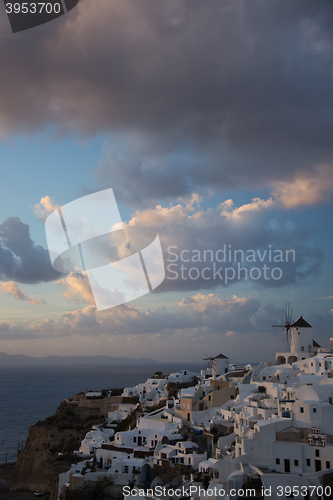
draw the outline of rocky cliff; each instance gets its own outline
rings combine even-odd
[[[6,479],[11,490],[15,490],[20,488],[32,490],[40,490],[51,493],[50,500],[57,500],[57,493],[58,477],[60,473],[67,471],[72,463],[76,461],[76,457],[71,452],[78,450],[81,441],[94,424],[101,422],[100,413],[97,408],[81,408],[68,402],[62,402],[54,415],[30,427],[29,435],[24,448],[14,465],[6,466]]]

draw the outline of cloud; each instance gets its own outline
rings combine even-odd
[[[29,296],[21,289],[18,286],[14,281],[9,281],[7,282],[0,282],[0,292],[6,294],[13,296],[14,298],[18,300],[27,301],[34,305],[45,304],[46,304],[45,300],[41,297],[37,298],[37,299]]]
[[[82,274],[70,274],[60,279],[56,283],[63,291],[64,297],[68,300],[74,302],[78,304],[95,304],[88,278],[87,279],[87,275],[84,271]]]
[[[250,318],[260,307],[259,300],[250,298],[242,298],[222,299],[217,295],[210,294],[206,296],[202,294],[198,294],[180,301],[169,309],[162,307],[158,309],[152,308],[145,310],[139,310],[132,304],[127,304],[97,313],[95,306],[90,305],[78,310],[65,313],[58,319],[45,319],[40,322],[26,322],[23,326],[10,327],[4,324],[0,325],[0,339],[21,338],[49,338],[74,335],[85,336],[124,336],[129,332],[133,335],[178,335],[181,331],[183,335],[226,334],[233,323],[233,330],[239,334],[248,334],[254,331]]]
[[[224,190],[239,185],[246,187],[266,186],[274,181],[291,181],[299,171],[314,176],[318,164],[333,164],[331,133],[333,127],[332,106],[332,74],[333,46],[331,30],[333,16],[330,2],[297,1],[262,4],[259,0],[249,3],[243,0],[177,2],[141,0],[99,0],[97,10],[90,0],[81,0],[79,5],[64,18],[53,21],[48,30],[35,36],[8,36],[0,52],[0,65],[6,68],[0,91],[0,133],[4,136],[54,128],[61,135],[80,132],[85,137],[107,132],[110,136],[109,147],[96,171],[96,178],[101,186],[117,185],[121,202],[142,203],[187,195],[204,187]],[[5,31],[9,27],[7,17],[2,15],[0,28]],[[135,190],[128,179],[135,179]]]
[[[251,217],[256,213],[261,213],[266,211],[266,210],[274,207],[274,200],[271,198],[267,200],[263,200],[259,198],[254,198],[251,203],[246,204],[239,206],[241,207],[234,208],[234,202],[230,199],[226,201],[220,205],[221,211],[221,215],[234,222],[241,219],[242,220],[249,215]]]
[[[231,310],[235,311],[250,305],[252,310],[251,315],[255,313],[259,306],[258,300],[245,297],[239,299],[235,294],[232,299],[222,298],[216,294],[211,293],[207,295],[199,293],[194,296],[189,298],[183,299],[179,302],[179,306],[184,308],[188,311],[201,314],[203,313],[207,314],[216,311],[230,312]]]
[[[199,142],[190,146],[185,140],[180,144],[165,146],[136,132],[129,135],[117,135],[105,146],[103,156],[94,171],[98,187],[113,186],[118,201],[130,206],[141,207],[151,207],[166,200],[170,201],[178,198],[190,200],[193,192],[198,192],[197,196],[207,195],[212,189],[222,191],[242,187],[253,190],[263,188],[272,192],[270,203],[285,209],[321,204],[330,201],[333,190],[332,170],[333,157],[327,157],[327,165],[319,165],[321,153],[315,154],[311,152],[305,157],[301,157],[297,151],[282,154],[280,150],[263,154],[256,158],[257,151],[245,151],[241,154],[242,144],[239,150],[233,151],[230,145],[212,144],[204,145]],[[135,188],[128,182],[128,178],[135,179]]]
[[[233,344],[227,344],[235,351],[234,356],[240,355],[235,346],[235,339],[250,346],[259,341],[265,342],[263,349],[276,344],[276,349],[280,349],[283,337],[270,326],[284,315],[282,310],[269,304],[262,307],[258,298],[242,296],[223,297],[215,293],[199,293],[182,298],[177,304],[169,302],[168,307],[163,306],[141,310],[132,304],[127,304],[97,313],[95,306],[90,305],[78,310],[67,312],[58,318],[46,318],[41,321],[31,322],[27,321],[20,325],[13,326],[0,322],[0,339],[39,339],[76,336],[94,338],[100,337],[125,343],[129,339],[141,339],[143,343],[152,338],[157,339],[170,338],[174,342],[180,341],[184,346],[189,342],[196,342],[204,344],[217,345],[231,339]],[[318,333],[314,336],[323,346],[328,340],[332,327],[332,314],[310,314],[306,318]]]
[[[153,346],[158,341],[162,349],[168,346],[170,354],[180,349],[188,350],[189,342],[194,346],[194,351],[200,356],[209,349],[220,351],[219,345],[225,346],[221,350],[238,361],[251,359],[257,362],[262,360],[262,355],[272,357],[274,352],[282,349],[283,336],[270,326],[284,316],[282,310],[270,304],[262,307],[257,298],[243,296],[223,297],[216,293],[198,293],[189,295],[175,303],[168,302],[168,306],[162,306],[141,310],[133,304],[127,304],[97,313],[95,306],[90,305],[78,310],[70,311],[57,318],[46,318],[41,321],[30,322],[26,321],[21,325],[10,325],[0,322],[0,340],[41,339],[51,339],[71,337],[80,342],[79,338],[86,337],[88,341],[105,340],[125,344],[128,353],[129,346],[137,352]],[[333,315],[328,312],[323,314],[310,314],[306,318],[318,333],[313,336],[322,345],[326,345],[331,334]],[[243,359],[239,349],[240,344],[245,347],[247,355]],[[261,354],[258,358],[259,346]]]
[[[14,281],[27,284],[33,284],[52,281],[59,278],[59,273],[53,270],[50,260],[48,251],[41,246],[35,244],[31,238],[29,226],[17,217],[8,217],[0,226],[0,281]]]
[[[276,181],[273,185],[273,194],[276,199],[283,207],[288,209],[295,208],[302,206],[311,206],[321,204],[330,200],[333,189],[333,172],[332,167],[324,166],[317,168],[317,169],[314,175],[303,173],[298,174],[292,181]]]
[[[33,339],[43,338],[45,336],[39,334],[35,331],[23,326],[19,326],[11,325],[4,323],[0,323],[0,340],[8,339],[9,340]]]
[[[217,294],[212,293],[207,295],[198,292],[195,296],[183,299],[179,303],[180,308],[186,311],[187,314],[195,316],[199,322],[199,325],[202,320],[204,325],[219,331],[223,331],[226,335],[230,336],[230,330],[234,336],[236,333],[249,334],[255,332],[251,318],[260,308],[260,303],[258,299],[247,297],[240,298],[235,295],[231,298],[222,298]],[[220,322],[223,321],[223,328]]]
[[[272,198],[266,199],[254,198],[251,202],[236,207],[231,198],[212,208],[207,209],[188,207],[186,201],[167,207],[157,205],[155,209],[136,210],[129,222],[129,226],[149,226],[158,231],[164,253],[167,275],[166,279],[156,292],[176,290],[198,290],[229,286],[247,280],[251,281],[252,285],[263,288],[274,288],[292,284],[300,284],[317,279],[320,274],[324,256],[322,251],[308,241],[316,232],[316,228],[298,226],[292,222],[281,217],[277,218],[274,210],[278,207],[278,202]]]
[[[181,198],[179,203],[165,207],[158,205],[153,209],[136,210],[128,222],[128,226],[147,226],[158,232],[162,243],[167,270],[167,278],[157,291],[209,289],[227,285],[225,277],[211,269],[216,265],[223,268],[230,267],[236,269],[239,261],[243,264],[248,252],[254,252],[256,257],[250,267],[257,267],[257,263],[272,264],[270,268],[279,267],[283,273],[276,279],[268,279],[262,274],[260,279],[253,278],[253,283],[265,287],[277,287],[292,283],[301,283],[315,278],[320,274],[323,255],[321,251],[307,242],[308,238],[315,232],[315,228],[299,227],[289,221],[275,219],[274,210],[279,206],[280,200],[255,198],[250,202],[236,207],[232,199],[228,199],[213,208],[203,209],[200,205],[204,198],[197,193],[193,192]],[[31,241],[29,226],[16,217],[9,217],[0,227],[0,279],[4,282],[15,282],[31,284],[54,281],[62,288],[64,295],[68,300],[84,304],[93,304],[91,289],[86,275],[61,275],[52,268],[47,250]],[[180,252],[186,253],[188,268],[194,263],[201,273],[207,264],[203,256],[205,251],[210,252],[213,256],[208,264],[210,273],[217,278],[207,279],[202,274],[193,280],[191,276],[173,278],[181,263]],[[50,197],[43,197],[37,210],[50,210],[56,206]],[[226,256],[230,249],[233,255],[238,250],[237,258],[232,257],[221,261],[214,256],[223,250]],[[247,277],[247,271],[242,273],[230,285]],[[279,251],[281,256],[276,267],[273,259]],[[287,262],[285,255],[288,250],[294,257]],[[200,253],[199,258],[191,260],[194,252]],[[119,255],[128,248],[119,247]],[[178,263],[175,268],[175,258]]]
[[[34,212],[40,219],[45,220],[50,213],[59,208],[59,205],[55,204],[53,199],[49,196],[46,196],[41,198],[40,202],[34,206]]]

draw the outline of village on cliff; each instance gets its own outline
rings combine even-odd
[[[286,325],[286,351],[276,353],[276,361],[262,362],[256,367],[231,365],[227,356],[221,354],[207,358],[209,367],[199,374],[185,370],[167,375],[158,372],[143,383],[131,388],[125,388],[119,397],[90,391],[66,401],[69,406],[100,405],[103,396],[103,412],[108,415],[103,423],[92,427],[81,443],[80,449],[76,451],[77,463],[59,477],[58,498],[66,498],[66,492],[84,487],[87,483],[107,479],[118,485],[123,485],[124,496],[127,500],[135,498],[192,498],[229,499],[249,496],[283,499],[297,496],[309,498],[329,498],[332,494],[331,488],[333,468],[333,337],[328,348],[321,348],[313,338],[311,326],[301,316],[296,322]],[[118,431],[122,422],[124,430]]]

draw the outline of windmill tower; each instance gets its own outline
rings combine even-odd
[[[301,316],[298,320],[291,325],[291,355],[294,355],[299,360],[307,358],[312,357],[313,349],[313,345],[312,326]]]
[[[208,367],[212,369],[212,377],[214,381],[218,376],[228,372],[229,366],[229,358],[223,354],[219,354],[219,355],[214,357],[206,355],[207,357],[203,359],[209,362]]]
[[[284,342],[286,346],[286,351],[276,353],[276,360],[277,364],[282,364],[286,363],[291,364],[297,361],[308,358],[313,356],[313,347],[312,326],[304,320],[302,316],[294,323],[292,319],[292,310],[290,307],[290,303],[286,303],[284,311],[285,317],[285,325],[271,325],[274,327],[282,327],[281,331],[285,331]]]

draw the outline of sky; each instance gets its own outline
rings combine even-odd
[[[328,346],[333,333],[332,253],[333,129],[333,11],[330,1],[285,0],[190,0],[81,0],[71,12],[40,27],[13,34],[1,3],[0,15],[0,351],[35,356],[58,355],[106,355],[172,361],[196,362],[221,352],[235,362],[256,362],[273,359],[276,351],[284,350],[284,333],[271,325],[283,323],[285,302],[290,302],[294,321],[302,315],[313,327],[313,336],[320,345]],[[87,274],[61,274],[51,266],[45,233],[45,220],[51,212],[75,199],[112,187],[123,223],[129,226],[146,226],[159,233],[167,273],[164,282],[152,292],[130,302],[98,312]]]

